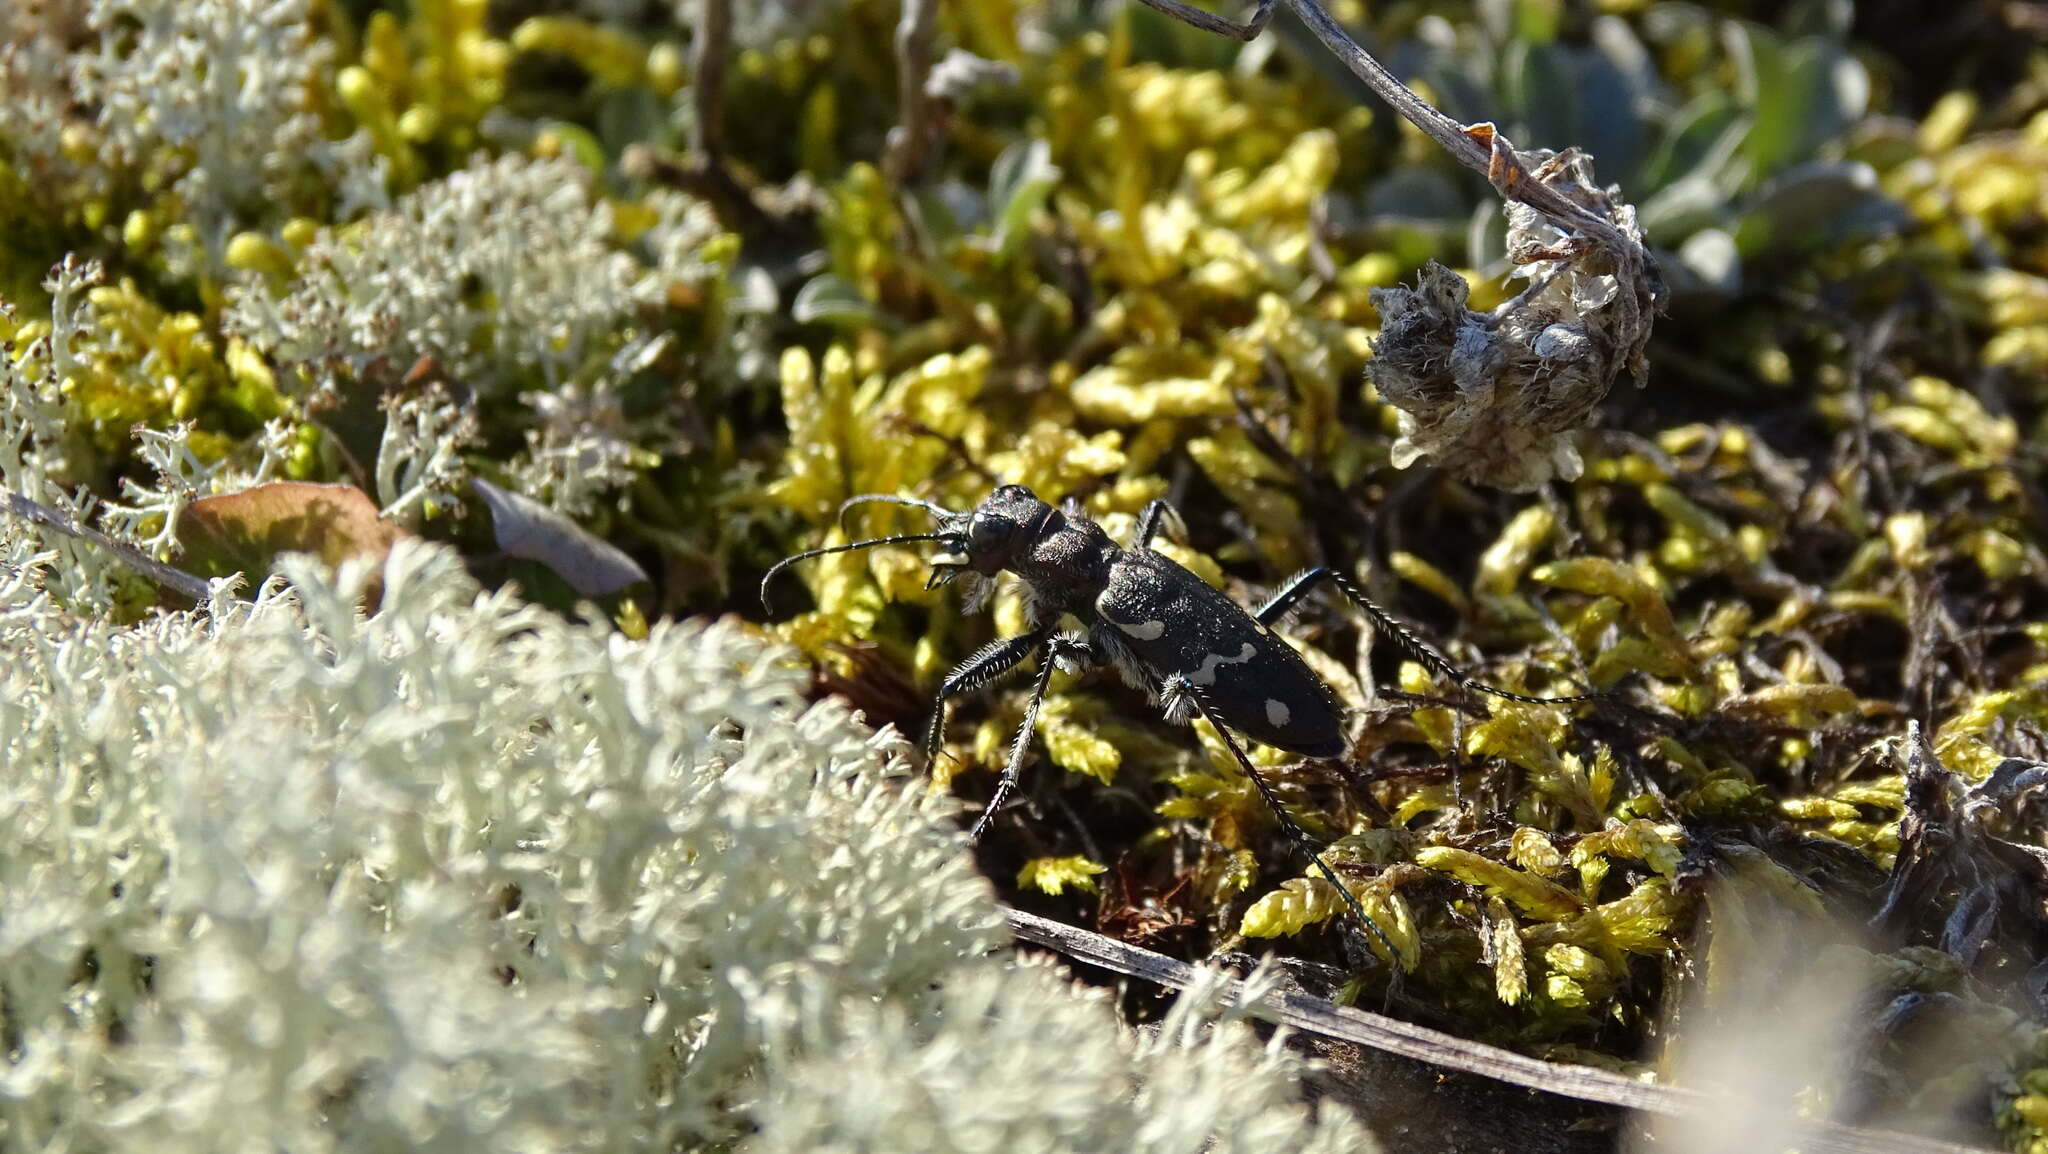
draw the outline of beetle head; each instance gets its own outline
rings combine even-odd
[[[762,601],[766,608],[770,581],[785,568],[809,558],[885,544],[934,541],[943,548],[931,558],[927,588],[943,585],[963,576],[970,578],[967,610],[977,610],[993,587],[992,578],[1008,566],[1018,553],[1040,534],[1056,511],[1021,484],[1000,486],[972,511],[957,512],[927,501],[884,494],[861,494],[842,504],[841,516],[857,504],[888,503],[924,509],[936,522],[933,532],[870,539],[805,551],[779,561],[762,579]]]
[[[1007,485],[997,488],[985,501],[945,530],[958,536],[945,552],[932,557],[935,570],[944,567],[970,570],[989,577],[1008,567],[1012,559],[1037,536],[1054,510],[1023,485]]]

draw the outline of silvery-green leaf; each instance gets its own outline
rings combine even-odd
[[[1011,145],[998,157],[991,169],[989,202],[995,214],[994,245],[998,251],[1007,251],[1025,231],[1031,215],[1047,198],[1061,175],[1061,170],[1050,161],[1050,145],[1040,138]]]
[[[1739,147],[1751,124],[1723,91],[1708,91],[1688,102],[1670,121],[1663,139],[1644,166],[1639,180],[1645,188],[1658,188],[1688,177],[1718,181],[1718,175]]]
[[[1744,252],[1757,252],[1766,246],[1794,240],[1819,240],[1834,233],[1846,210],[1878,195],[1878,174],[1867,164],[1803,164],[1770,181],[1745,209],[1737,237]]]
[[[791,306],[791,315],[801,323],[825,322],[860,325],[874,321],[878,315],[873,305],[852,285],[829,272],[813,278],[799,289]]]
[[[1593,156],[1604,178],[1619,181],[1631,176],[1646,155],[1647,121],[1640,104],[1647,98],[1632,76],[1603,54],[1583,53],[1577,70],[1575,132],[1568,142]]]
[[[596,115],[596,139],[609,155],[616,156],[635,143],[673,139],[664,105],[648,88],[634,87],[607,92],[598,107]],[[604,172],[602,166],[595,171]]]
[[[587,596],[603,596],[650,579],[644,569],[624,551],[589,532],[568,517],[524,495],[508,491],[480,478],[472,478],[471,485],[491,511],[495,540],[507,555],[543,564],[565,580],[576,591]]]
[[[1740,291],[1742,282],[1742,261],[1734,238],[1721,229],[1703,229],[1686,239],[1677,253],[1680,264],[1700,282],[1701,287],[1727,295],[1734,295]]]
[[[1704,179],[1686,178],[1665,186],[1641,205],[1639,220],[1646,236],[1655,244],[1671,247],[1681,243],[1683,238],[1700,229],[1719,222],[1729,215],[1728,198],[1723,191]]]
[[[1489,200],[1478,205],[1472,215],[1466,231],[1467,261],[1472,268],[1485,270],[1506,258],[1506,219],[1497,203]]]
[[[1442,221],[1462,216],[1469,201],[1445,173],[1432,168],[1403,166],[1374,184],[1367,194],[1367,212],[1373,216],[1422,221]]]
[[[1577,119],[1578,97],[1576,70],[1566,50],[1553,43],[1534,43],[1518,40],[1509,46],[1503,69],[1503,80],[1510,104],[1520,122],[1521,139],[1516,142],[1519,147],[1541,147],[1558,149],[1577,142],[1572,139]]]

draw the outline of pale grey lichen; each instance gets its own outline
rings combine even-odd
[[[1280,1044],[1257,1045],[1240,1009],[1219,1014],[1217,973],[1207,970],[1155,1029],[1137,1038],[1119,1031],[1107,1046],[1101,1023],[1112,1014],[1112,999],[1099,992],[1080,997],[1058,969],[1042,963],[979,971],[932,991],[924,1016],[887,1003],[842,1003],[829,1029],[845,1033],[834,1052],[796,1052],[790,1068],[777,1070],[761,1112],[762,1131],[749,1148],[767,1154],[873,1154],[903,1150],[943,1154],[1004,1150],[1049,1150],[1111,1154],[1251,1154],[1279,1150],[1316,1154],[1371,1154],[1377,1147],[1341,1107],[1326,1103],[1316,1112],[1301,1102],[1293,1086],[1299,1063]],[[1253,996],[1271,987],[1269,970],[1246,983]]]
[[[63,129],[71,110],[69,51],[86,38],[86,0],[17,0],[0,8],[0,108],[7,109],[7,118],[0,122],[0,143],[7,143],[22,158],[31,162],[36,175],[48,179],[56,166],[72,167],[63,156]]]
[[[612,207],[595,191],[590,173],[570,160],[510,156],[476,163],[400,198],[389,211],[319,233],[301,257],[296,278],[283,286],[254,282],[236,288],[224,324],[289,372],[313,402],[360,388],[388,388],[423,357],[433,357],[450,380],[487,401],[525,401],[531,452],[511,466],[525,493],[566,512],[587,512],[599,495],[631,479],[637,445],[661,439],[660,416],[629,423],[618,412],[615,391],[659,349],[658,316],[671,286],[703,283],[723,269],[702,252],[719,229],[707,209],[688,197],[664,191],[649,195],[655,219],[636,242],[649,255],[644,263],[620,246]]]
[[[109,502],[101,509],[101,526],[114,536],[133,541],[152,555],[166,556],[175,551],[177,519],[190,502],[212,488],[213,478],[225,468],[226,462],[203,463],[190,447],[191,424],[182,422],[167,429],[137,428],[137,458],[156,472],[154,483],[145,483],[124,476],[122,483],[123,502]]]
[[[632,260],[609,244],[611,211],[593,197],[588,173],[567,160],[535,160],[513,155],[479,162],[400,198],[390,210],[352,225],[320,230],[299,261],[297,275],[288,285],[250,284],[234,291],[224,324],[273,360],[298,370],[314,391],[393,381],[421,357],[434,356],[450,376],[481,392],[504,392],[533,377],[551,385],[581,369],[594,337],[605,332],[634,306]]]
[[[50,331],[20,347],[0,343],[0,486],[83,524],[92,521],[97,501],[75,480],[77,433],[63,383],[79,371],[75,350],[90,327],[92,307],[86,293],[103,275],[97,264],[66,258],[42,285],[52,300]],[[17,589],[46,589],[58,602],[83,613],[111,607],[118,566],[111,557],[73,538],[40,530],[17,519],[0,514],[0,580]],[[0,299],[0,320],[12,321],[17,315],[9,303]]]
[[[1526,289],[1488,315],[1468,309],[1469,285],[1456,273],[1431,261],[1414,286],[1374,289],[1370,297],[1383,322],[1367,372],[1380,397],[1398,410],[1399,435],[1391,457],[1397,468],[1427,458],[1460,477],[1510,491],[1531,491],[1555,476],[1574,480],[1583,466],[1572,440],[1624,368],[1641,381],[1654,297],[1648,280],[1621,272],[1615,254],[1586,236],[1569,234],[1548,216],[1517,199],[1506,202],[1509,256]],[[1589,159],[1575,152],[1519,154],[1532,176],[1592,213],[1640,251],[1642,235],[1633,209],[1616,189],[1597,186]]]
[[[50,182],[75,183],[95,197],[135,188],[167,190],[180,205],[180,227],[163,232],[163,258],[174,275],[220,274],[228,239],[240,228],[269,220],[294,199],[294,182],[311,172],[336,187],[343,211],[383,200],[383,172],[364,136],[330,141],[320,112],[334,51],[315,23],[310,0],[45,0],[0,18],[0,103],[10,114],[0,125],[0,143],[10,144],[25,171]]]
[[[404,523],[416,522],[430,503],[452,501],[465,473],[460,453],[478,437],[479,427],[472,406],[457,401],[446,386],[438,384],[385,399],[385,423],[375,464],[376,496],[382,515]]]
[[[282,476],[296,430],[295,423],[279,417],[213,460],[204,460],[192,449],[193,423],[180,422],[163,429],[135,427],[135,459],[154,473],[154,479],[121,478],[121,500],[98,500],[81,484],[82,428],[90,423],[77,400],[75,388],[91,354],[109,349],[109,334],[99,329],[91,292],[103,276],[97,264],[67,257],[43,283],[52,298],[48,326],[33,326],[41,335],[21,346],[0,346],[0,486],[81,526],[94,525],[115,539],[157,557],[175,556],[177,518],[195,498],[241,490]],[[121,567],[101,548],[0,513],[0,565],[13,580],[38,571],[57,600],[78,613],[111,609]],[[0,298],[0,320],[12,328],[22,320],[10,303]],[[136,372],[150,374],[155,352],[135,358]]]
[[[312,27],[308,0],[95,0],[88,16],[97,44],[74,59],[74,92],[96,110],[102,161],[111,167],[157,175],[152,169],[166,166],[185,189],[189,206],[204,215],[218,215],[257,196],[325,138],[311,102],[313,85],[332,53]]]
[[[521,396],[536,417],[536,425],[526,431],[527,450],[511,464],[510,471],[521,492],[544,496],[556,509],[573,514],[589,512],[599,496],[631,481],[637,471],[634,465],[646,455],[636,447],[634,425],[625,416],[615,394],[607,388],[572,383],[554,392],[529,392]]]
[[[297,560],[243,603],[220,593],[198,612],[155,616],[130,629],[65,611],[39,590],[47,559],[0,581],[0,838],[0,978],[11,1050],[0,1066],[0,1126],[23,1148],[381,1150],[1012,1149],[1061,1133],[1079,1150],[1362,1150],[1368,1140],[1342,1110],[1302,1105],[1293,1061],[1234,1026],[1202,1032],[1204,998],[1172,1017],[1164,1037],[1141,1042],[1118,1021],[1110,1000],[1004,952],[1001,919],[942,798],[915,781],[902,739],[869,730],[838,701],[808,704],[809,672],[793,651],[737,620],[658,625],[639,642],[478,589],[445,547],[403,541],[378,571],[354,562],[334,575]],[[382,591],[377,613],[360,609],[373,576]]]

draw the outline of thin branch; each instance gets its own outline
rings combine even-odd
[[[698,152],[683,158],[665,155],[642,141],[626,147],[620,161],[621,171],[630,179],[669,186],[691,194],[708,202],[726,225],[745,236],[752,237],[788,232],[797,226],[802,218],[770,211],[751,190],[736,177],[721,159]]]
[[[932,45],[936,34],[939,0],[904,0],[895,38],[899,77],[899,124],[889,134],[884,169],[893,184],[900,188],[915,181],[923,168],[932,137],[933,101],[926,88],[933,64]]]
[[[1317,0],[1284,0],[1285,4],[1346,67],[1389,106],[1440,145],[1460,163],[1485,176],[1502,197],[1531,206],[1562,228],[1586,235],[1614,254],[1625,289],[1619,302],[1631,327],[1640,311],[1632,290],[1642,274],[1644,255],[1640,244],[1598,213],[1568,197],[1530,169],[1512,145],[1489,121],[1466,126],[1440,111],[1399,80],[1354,40]],[[1240,24],[1174,0],[1140,0],[1149,7],[1203,29],[1244,42],[1256,38],[1270,20],[1276,0],[1261,0],[1251,19]]]
[[[1246,22],[1238,23],[1176,0],[1140,0],[1147,6],[1208,32],[1245,42],[1256,39],[1271,19],[1277,0],[1260,0],[1253,16]]]
[[[698,25],[693,46],[693,69],[692,98],[696,121],[696,148],[706,163],[721,166],[725,147],[725,118],[726,74],[732,51],[732,27],[731,0],[700,0]]]
[[[1251,1004],[1244,1001],[1243,984],[1232,980],[1222,987],[1224,1001],[1267,1021],[1411,1059],[1565,1097],[1661,1115],[1683,1116],[1755,1109],[1749,1103],[1640,1080],[1593,1067],[1550,1062],[1385,1016],[1297,993],[1271,992]],[[1013,932],[1020,938],[1057,951],[1077,961],[1168,988],[1187,989],[1197,980],[1193,965],[1097,934],[1006,907],[1004,913]],[[1788,1133],[1797,1133],[1802,1148],[1816,1154],[1990,1154],[1976,1148],[1916,1136],[1801,1119],[1785,1119]]]
[[[12,492],[4,492],[6,508],[22,519],[111,552],[125,565],[158,585],[201,605],[206,604],[211,594],[210,582],[150,557],[134,547],[78,522],[64,513]]]
[[[1557,221],[1585,232],[1609,247],[1624,251],[1635,247],[1612,224],[1532,177],[1509,142],[1486,121],[1468,127],[1443,113],[1404,84],[1352,39],[1316,0],[1286,0],[1287,5],[1346,67],[1400,115],[1428,135],[1463,165],[1487,177],[1504,198],[1522,201]]]
[[[631,179],[675,187],[707,201],[727,226],[749,238],[791,232],[796,206],[773,207],[727,162],[727,105],[729,65],[733,57],[732,0],[699,0],[696,26],[693,31],[691,101],[695,124],[691,149],[681,158],[664,155],[646,142],[629,145],[620,158],[621,171]]]

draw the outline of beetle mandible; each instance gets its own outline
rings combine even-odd
[[[1055,508],[1022,485],[999,486],[974,509],[961,513],[924,500],[885,494],[859,494],[841,505],[840,515],[863,503],[890,503],[922,509],[936,521],[935,532],[875,538],[800,552],[776,563],[763,578],[760,595],[766,610],[770,583],[783,569],[806,559],[885,544],[936,541],[927,588],[964,578],[972,582],[968,612],[983,604],[997,575],[1007,570],[1021,580],[1026,598],[1026,632],[992,642],[953,668],[940,685],[925,742],[927,757],[936,756],[943,737],[947,700],[985,685],[1040,653],[1036,682],[995,792],[969,831],[977,841],[1015,788],[1052,670],[1108,663],[1180,725],[1198,714],[1209,720],[1297,846],[1344,897],[1351,912],[1399,962],[1399,952],[1315,849],[1232,733],[1315,759],[1341,756],[1347,748],[1343,708],[1331,687],[1270,627],[1320,583],[1334,584],[1372,622],[1435,673],[1471,690],[1526,703],[1568,703],[1603,696],[1597,692],[1540,698],[1481,683],[1408,631],[1339,571],[1321,565],[1297,575],[1255,612],[1244,607],[1150,546],[1165,521],[1181,521],[1167,501],[1153,500],[1142,510],[1131,547],[1121,547],[1074,503]],[[1080,631],[1061,631],[1064,616],[1081,622]]]

